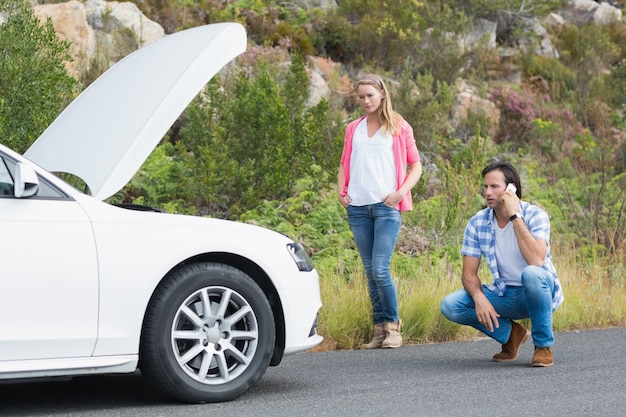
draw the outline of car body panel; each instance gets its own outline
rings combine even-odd
[[[44,132],[24,155],[50,172],[65,172],[78,176],[88,185],[94,197],[102,200],[116,193],[129,181],[167,131],[197,93],[222,67],[246,49],[246,34],[242,26],[234,23],[223,23],[199,27],[175,33],[135,51],[114,65],[80,94]]]
[[[31,235],[33,241],[41,241],[41,252],[59,240],[59,235],[67,235],[69,240],[83,243],[82,255],[71,251],[64,257],[53,251],[50,255],[66,260],[71,267],[57,268],[45,267],[45,280],[50,283],[67,282],[56,291],[65,294],[65,298],[55,295],[54,300],[64,300],[69,305],[75,304],[75,295],[80,293],[83,306],[74,310],[71,318],[59,318],[59,328],[75,320],[70,332],[74,335],[88,332],[91,343],[81,351],[67,351],[68,344],[74,347],[76,340],[59,341],[59,349],[64,355],[19,356],[14,352],[9,354],[8,347],[0,347],[0,379],[15,378],[15,361],[27,361],[29,370],[40,364],[41,369],[19,374],[31,377],[42,376],[109,372],[110,360],[104,360],[105,367],[95,366],[106,358],[121,355],[134,357],[138,354],[142,322],[146,308],[155,287],[176,266],[193,258],[214,253],[226,253],[244,258],[258,266],[270,277],[280,298],[286,337],[284,354],[291,354],[316,346],[323,338],[319,335],[308,335],[321,305],[318,271],[299,271],[285,246],[293,241],[283,235],[257,226],[224,220],[155,212],[134,211],[113,206],[83,194],[31,163],[42,179],[46,179],[69,195],[63,199],[16,199],[0,198],[0,224],[13,222],[16,229],[12,234],[19,234],[20,226],[10,213],[26,213],[21,208],[38,206],[50,215],[39,219],[37,229],[53,231],[47,241]],[[15,273],[20,267],[32,261],[29,251],[2,238],[0,245],[3,254],[12,261],[12,268],[3,269],[0,279],[4,283],[20,281],[21,285],[6,293],[5,317],[20,309],[29,287],[36,286],[44,272],[31,268]],[[65,366],[72,357],[79,363],[87,363],[89,354],[94,356],[92,370],[68,367],[68,371],[54,370],[54,362]],[[93,254],[97,254],[97,272],[83,271],[82,275],[66,281],[68,271],[88,269],[96,264]],[[34,331],[31,343],[47,346],[51,338]],[[57,218],[51,213],[67,212],[72,221],[66,221],[62,230]],[[35,316],[53,313],[57,307],[43,304],[48,313],[38,311],[27,318],[36,324]],[[122,360],[117,373],[132,368],[133,364]],[[12,155],[9,150],[0,145],[0,154]],[[19,317],[13,325],[21,327],[25,325]],[[7,341],[8,332],[0,336],[2,342]],[[97,343],[94,348],[94,331],[97,327]],[[20,162],[30,163],[13,154]],[[82,294],[91,294],[84,300]],[[97,309],[97,326],[94,313]]]
[[[15,379],[20,381],[28,380],[37,381],[38,379],[52,377],[71,377],[81,375],[91,375],[107,373],[133,373],[137,369],[138,361],[138,355],[114,355],[112,356],[97,356],[69,358],[25,360],[19,361],[6,361],[0,362],[0,382],[10,382]]]
[[[0,251],[2,255],[0,279],[0,317],[5,317],[0,322],[0,359],[7,360],[46,359],[73,356],[90,356],[96,343],[98,312],[98,264],[93,233],[89,219],[80,206],[73,200],[14,199],[2,198],[0,202],[0,228],[2,235],[0,242]]]
[[[160,279],[176,266],[194,257],[214,253],[226,253],[244,258],[259,266],[271,279],[282,299],[286,291],[300,288],[310,280],[318,285],[317,271],[305,273],[298,270],[287,250],[286,246],[291,240],[284,236],[260,227],[222,220],[162,213],[143,212],[127,210],[97,202],[92,199],[82,198],[82,202],[92,216],[93,228],[98,247],[101,283],[100,294],[101,304],[98,346],[93,354],[102,355],[135,352],[140,339],[120,338],[120,334],[139,334],[143,315],[151,294],[143,289],[156,287]],[[310,303],[314,299],[315,293],[308,294]],[[321,300],[315,308],[315,313],[321,304]],[[287,321],[299,314],[288,316]],[[120,325],[127,327],[122,331]],[[312,310],[311,319],[315,316]]]
[[[6,380],[116,372],[134,372],[140,362],[140,347],[146,311],[159,285],[180,268],[197,261],[223,263],[241,270],[261,287],[271,305],[277,337],[271,362],[276,365],[282,356],[312,348],[324,339],[314,331],[321,303],[318,272],[314,269],[298,267],[288,247],[295,243],[286,236],[257,226],[223,220],[156,212],[133,211],[100,201],[115,192],[128,181],[178,115],[215,72],[245,48],[245,32],[239,24],[217,24],[181,32],[149,45],[149,53],[136,52],[95,82],[44,133],[26,153],[34,162],[0,145],[0,284],[0,313],[4,319],[0,321],[0,380]],[[83,178],[93,192],[93,196],[82,193],[49,171],[68,172]],[[169,68],[166,55],[178,48],[185,49],[186,69],[174,63]],[[161,78],[147,69],[164,67],[167,89],[159,85]],[[140,99],[134,97],[138,90],[148,95]],[[143,86],[134,90],[132,79]],[[198,400],[197,393],[185,398]]]

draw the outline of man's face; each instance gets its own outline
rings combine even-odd
[[[506,188],[505,177],[504,173],[500,170],[496,169],[486,174],[484,178],[484,193],[487,200],[488,207],[495,209],[499,208],[501,203],[499,202],[501,201],[500,196],[505,192]]]

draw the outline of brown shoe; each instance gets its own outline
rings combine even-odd
[[[384,326],[382,322],[374,325],[373,334],[371,341],[369,343],[362,345],[362,349],[374,349],[381,348],[383,341],[385,338]]]
[[[553,365],[553,358],[552,353],[550,347],[542,348],[535,347],[534,355],[533,356],[531,365],[534,367],[548,367]]]
[[[529,339],[531,332],[520,324],[516,322],[512,321],[512,327],[510,336],[508,342],[502,346],[501,352],[494,355],[492,359],[496,362],[508,362],[515,361],[518,356],[519,347]]]

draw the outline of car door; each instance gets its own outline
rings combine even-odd
[[[40,176],[38,193],[28,198],[14,198],[13,183],[17,161],[8,155],[0,152],[0,361],[66,358],[90,356],[94,348],[97,335],[98,305],[98,275],[96,249],[90,220],[78,203]]]

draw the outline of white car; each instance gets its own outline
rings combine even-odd
[[[78,96],[22,156],[0,144],[0,378],[5,381],[110,373],[134,373],[138,368],[151,385],[175,399],[188,402],[211,402],[232,400],[242,394],[261,378],[268,366],[278,365],[283,356],[312,348],[323,340],[316,332],[317,315],[321,305],[318,273],[301,245],[278,233],[251,225],[222,220],[130,209],[103,202],[127,183],[179,115],[210,78],[246,48],[246,32],[240,24],[221,23],[177,32],[138,50],[115,65]],[[50,172],[67,172],[82,178],[89,187],[90,196],[75,189]]]

